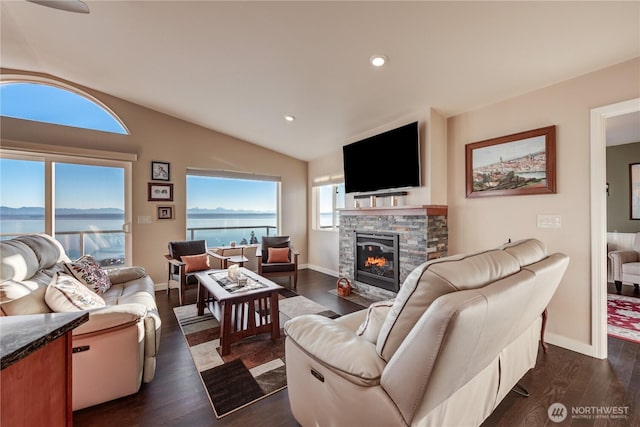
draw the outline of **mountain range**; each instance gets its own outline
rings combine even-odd
[[[124,210],[116,208],[99,208],[87,209],[65,208],[58,208],[55,213],[60,216],[73,215],[103,215],[107,214],[112,215],[116,214],[123,215]],[[4,206],[0,206],[0,216],[44,216],[44,207],[25,207],[15,208]],[[243,214],[266,213],[275,213],[266,211],[252,210],[237,210],[224,208],[220,207],[213,209],[195,207],[187,210],[187,214]]]
[[[65,208],[59,208],[55,210],[57,215],[93,215],[116,214],[123,215],[124,213],[123,209],[113,208],[101,208],[87,209]],[[0,206],[0,216],[44,216],[44,207],[27,207],[13,208],[4,206]]]

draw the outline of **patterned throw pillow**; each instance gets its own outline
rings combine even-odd
[[[181,261],[185,263],[185,273],[188,273],[198,271],[207,270],[210,268],[208,255],[206,254],[191,255],[185,256],[181,256]]]
[[[358,329],[356,333],[372,343],[376,344],[380,330],[386,318],[389,311],[393,305],[394,300],[388,300],[371,304],[368,309],[367,314],[365,319]]]
[[[65,268],[68,273],[99,295],[104,294],[112,285],[108,275],[94,259],[89,255],[85,255],[75,261],[64,263]]]
[[[56,273],[53,277],[45,292],[45,301],[50,308],[55,312],[70,312],[105,307],[106,303],[100,296],[93,292],[85,285],[71,276],[63,273]]]

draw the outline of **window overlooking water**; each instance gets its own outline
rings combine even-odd
[[[63,244],[69,257],[76,258],[82,255],[90,254],[103,265],[112,265],[125,264],[125,247],[123,226],[124,222],[125,180],[123,168],[82,164],[54,163],[55,189],[55,238]]]
[[[72,91],[48,84],[29,82],[1,82],[0,87],[0,103],[2,107],[0,112],[2,116],[101,131],[122,134],[129,134],[120,120],[104,106],[92,99]]]
[[[339,218],[338,209],[344,208],[345,204],[345,192],[344,183],[338,184],[331,184],[314,187],[313,191],[315,208],[314,229],[323,230],[337,230],[339,226]]]
[[[45,202],[45,161],[1,158],[0,166],[0,238],[8,239],[21,234],[34,233],[41,233],[45,231],[45,214],[44,210]]]
[[[72,258],[90,254],[103,265],[125,264],[131,261],[131,235],[128,231],[131,213],[125,210],[125,200],[131,199],[131,163],[126,161],[78,157],[72,154],[32,153],[7,148],[0,159],[0,239],[7,239],[24,234],[43,232],[53,236],[62,243],[68,256]],[[0,116],[128,135],[123,122],[106,106],[92,96],[58,82],[25,76],[15,80],[0,81]]]
[[[0,239],[9,239],[20,235],[43,232],[52,235],[61,243],[69,257],[74,259],[84,255],[91,255],[103,266],[126,264],[130,237],[125,230],[128,216],[124,210],[128,192],[125,175],[130,174],[130,164],[126,163],[81,159],[74,159],[80,163],[70,163],[71,157],[60,158],[52,155],[43,154],[39,156],[5,156],[0,159]],[[56,207],[51,209],[46,206]]]
[[[186,239],[191,240],[205,239],[208,247],[224,246],[234,241],[238,244],[258,244],[264,235],[277,235],[279,182],[275,180],[245,179],[229,177],[195,175],[187,173],[187,228]]]

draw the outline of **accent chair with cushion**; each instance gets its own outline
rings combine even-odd
[[[436,259],[415,268],[403,283],[395,299],[375,304],[369,308],[333,320],[319,315],[303,315],[288,321],[284,327],[286,335],[285,347],[286,371],[291,409],[296,420],[303,426],[355,425],[398,426],[478,426],[485,420],[528,370],[534,367],[543,335],[547,307],[563,276],[569,262],[568,256],[559,253],[548,255],[543,244],[534,238],[509,244],[493,250]]]
[[[89,321],[74,329],[72,335],[72,409],[77,410],[138,392],[142,382],[151,382],[154,377],[156,366],[156,355],[159,347],[161,324],[156,305],[154,284],[143,268],[134,266],[101,268],[90,256],[84,256],[77,260],[71,261],[58,241],[45,234],[23,236],[0,242],[1,279],[0,284],[0,316],[41,315],[53,312],[78,311],[89,311]]]
[[[289,236],[264,236],[256,254],[258,265],[258,274],[267,277],[274,277],[285,276],[289,278],[289,283],[293,277],[293,288],[297,289],[298,258],[299,254],[292,246]]]
[[[635,237],[632,250],[620,250],[609,252],[609,258],[611,262],[612,274],[618,295],[621,292],[623,283],[629,285],[633,284],[635,293],[640,292],[640,232],[638,232]]]
[[[226,268],[226,258],[216,253],[207,251],[206,240],[194,240],[192,241],[173,241],[168,243],[168,247],[169,253],[164,256],[169,261],[167,288],[167,294],[169,294],[171,288],[170,284],[172,280],[178,284],[179,294],[179,304],[183,306],[185,299],[185,295],[187,287],[196,287],[198,283],[194,273],[212,268]]]

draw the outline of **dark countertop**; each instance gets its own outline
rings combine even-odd
[[[87,312],[73,312],[69,313],[56,313],[29,315],[0,316],[0,350],[1,362],[0,369],[4,369],[50,343],[88,320],[89,316]]]

